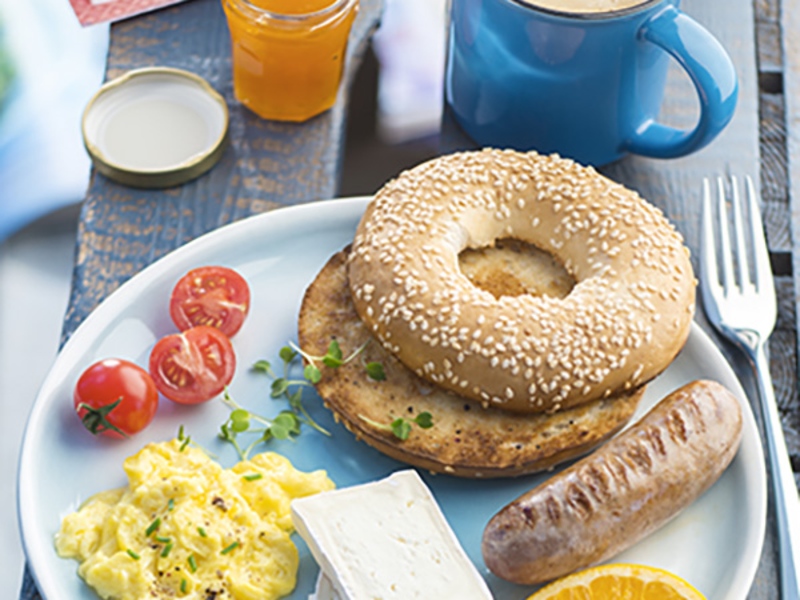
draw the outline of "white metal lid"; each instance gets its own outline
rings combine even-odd
[[[131,71],[101,87],[86,107],[82,124],[84,143],[98,171],[110,178],[127,185],[152,188],[177,185],[205,173],[220,158],[227,137],[228,113],[225,101],[204,79],[188,71],[164,67],[155,67]]]

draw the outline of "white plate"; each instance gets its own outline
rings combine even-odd
[[[247,369],[257,358],[278,361],[277,352],[287,341],[296,339],[296,318],[303,292],[330,255],[351,241],[366,198],[322,202],[283,209],[226,226],[180,248],[138,274],[101,304],[73,335],[56,360],[32,409],[22,448],[19,475],[19,513],[25,549],[39,587],[47,600],[97,599],[76,574],[77,562],[58,558],[52,542],[62,518],[93,493],[125,484],[121,462],[149,441],[171,439],[181,423],[194,438],[218,454],[226,467],[236,462],[234,450],[216,439],[216,432],[228,413],[219,401],[190,408],[162,400],[157,417],[148,429],[128,441],[89,437],[72,410],[72,388],[82,370],[101,357],[123,357],[144,365],[156,339],[175,330],[168,315],[168,298],[175,281],[190,268],[214,263],[234,267],[250,282],[253,299],[249,318],[233,341],[240,365],[230,390],[235,398],[250,409],[270,415],[286,407],[283,401],[269,399],[269,379]],[[615,559],[667,568],[685,578],[712,600],[745,599],[759,561],[764,532],[766,504],[764,461],[752,413],[734,374],[712,342],[695,326],[682,353],[663,375],[650,385],[640,412],[680,385],[698,378],[715,379],[735,392],[744,407],[744,437],[739,453],[728,470],[706,494],[669,525]],[[510,480],[474,481],[423,473],[468,553],[485,575],[498,600],[520,600],[532,589],[505,583],[488,573],[480,556],[480,540],[485,524],[496,511],[544,478],[536,475]],[[342,426],[337,426],[312,393],[304,400],[313,417],[334,433],[329,439],[307,428],[296,442],[273,442],[269,449],[285,454],[302,470],[324,468],[340,487],[382,477],[405,466],[358,442]],[[303,542],[295,536],[302,556],[297,588],[291,599],[307,598],[318,571]]]

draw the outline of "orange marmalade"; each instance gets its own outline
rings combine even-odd
[[[234,91],[238,100],[263,118],[290,121],[303,121],[330,108],[335,101],[343,70],[348,35],[358,8],[358,0],[221,0],[227,17],[232,40]]]

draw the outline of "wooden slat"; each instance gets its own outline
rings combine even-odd
[[[756,29],[757,55],[760,94],[759,100],[761,167],[761,190],[764,207],[763,212],[769,247],[773,253],[791,253],[790,217],[787,190],[786,142],[782,77],[783,59],[781,41],[779,0],[755,0],[754,5]]]
[[[229,146],[218,164],[207,174],[190,183],[165,190],[138,190],[117,184],[95,173],[82,210],[73,285],[62,338],[66,339],[89,312],[123,282],[155,260],[189,240],[229,222],[284,205],[331,198],[337,193],[342,156],[344,123],[349,86],[344,85],[333,109],[302,124],[264,121],[240,105],[233,97],[229,35],[220,0],[194,0],[113,25],[106,74],[110,79],[132,68],[160,65],[184,68],[205,77],[225,98],[230,109]],[[346,79],[350,80],[381,14],[383,0],[361,0],[359,14],[354,24],[347,55]]]
[[[800,405],[797,393],[797,324],[796,303],[794,291],[794,279],[790,276],[776,278],[776,285],[778,304],[778,319],[775,330],[769,342],[770,356],[770,369],[778,405],[781,415],[788,450],[794,464],[800,461]]]
[[[774,253],[790,253],[792,248],[791,239],[791,222],[787,189],[787,170],[786,137],[784,114],[784,98],[782,93],[767,93],[762,91],[759,95],[760,142],[761,166],[761,191],[763,206],[762,213],[770,251]]]
[[[761,72],[782,71],[783,64],[782,56],[780,20],[780,0],[754,0],[758,65]]]
[[[800,0],[781,0],[781,27],[784,33],[783,40],[783,83],[785,106],[786,139],[788,174],[788,193],[791,216],[792,257],[793,272],[795,276],[795,298],[799,298],[800,288],[800,217]],[[794,311],[798,313],[797,304]]]

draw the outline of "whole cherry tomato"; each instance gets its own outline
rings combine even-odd
[[[248,284],[241,275],[229,268],[218,266],[207,266],[191,270],[179,280],[172,292],[170,300],[170,314],[178,329],[184,331],[194,326],[205,325],[214,327],[231,337],[239,330],[249,310],[250,294]]]
[[[83,424],[90,432],[118,438],[130,436],[142,430],[152,421],[158,406],[158,394],[154,381],[146,371],[129,361],[120,359],[105,359],[92,365],[81,374],[75,387],[73,397],[75,409]]]
[[[221,392],[231,381],[235,370],[236,360],[232,345],[226,335],[216,328],[205,326],[198,326],[177,334],[169,335],[158,341],[151,352],[149,363],[149,370],[157,388],[166,397],[181,404],[196,404],[209,400]]]

